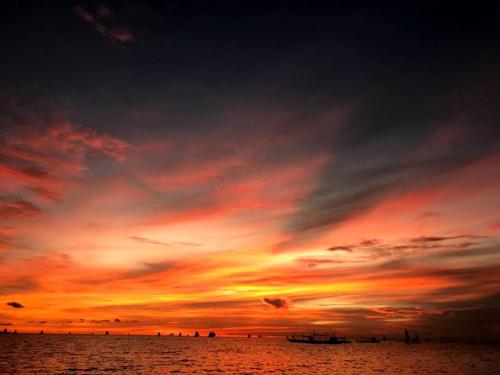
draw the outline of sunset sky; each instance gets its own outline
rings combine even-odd
[[[223,334],[264,333],[268,335],[315,329],[350,334],[400,334],[404,326],[433,336],[494,336],[500,334],[500,191],[499,58],[494,9],[446,2],[384,2],[317,5],[284,1],[124,1],[12,1],[1,5],[0,136],[0,328],[18,331],[144,333],[215,330]]]

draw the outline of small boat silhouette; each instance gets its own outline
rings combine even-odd
[[[380,342],[377,338],[373,337],[367,337],[365,338],[361,338],[356,340],[356,342],[361,343],[380,343]]]
[[[216,335],[215,331],[210,331],[208,335],[209,338],[215,338],[216,336]]]
[[[420,340],[418,335],[416,331],[415,331],[413,340],[410,336],[410,335],[407,329],[405,327],[405,343],[408,344],[420,344]]]
[[[200,337],[200,335],[198,331],[196,331],[194,335],[194,337]]]
[[[294,333],[291,337],[287,336],[287,340],[292,343],[297,343],[318,344],[343,344],[352,342],[348,340],[347,341],[346,337],[336,337],[334,334],[329,336],[326,334],[321,335],[317,334],[313,331],[312,335],[301,335],[300,337],[296,337]]]

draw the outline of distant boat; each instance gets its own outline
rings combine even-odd
[[[323,335],[318,335],[314,333],[311,335],[301,335],[300,337],[296,337],[294,333],[291,337],[287,337],[287,340],[292,343],[297,343],[318,344],[344,344],[352,342],[343,337],[337,337],[334,335],[329,336],[325,334]]]
[[[210,331],[208,335],[209,338],[215,338],[216,336],[216,335],[215,331]]]
[[[157,336],[161,336],[161,333],[159,332],[158,331]]]
[[[412,340],[409,333],[407,329],[405,327],[405,343],[408,344],[420,344],[420,340],[418,335],[416,331],[415,332],[414,337]]]
[[[420,342],[419,336],[418,335],[416,331],[415,332],[415,333],[413,341],[414,344],[419,344]]]
[[[40,332],[40,335],[44,334],[44,331],[42,329]]]
[[[380,343],[380,342],[377,338],[373,337],[369,337],[365,338],[357,339],[356,342],[361,343]]]
[[[194,335],[194,337],[199,337],[200,335],[198,331],[196,331]]]
[[[107,331],[106,330],[105,335],[109,335],[109,331]]]

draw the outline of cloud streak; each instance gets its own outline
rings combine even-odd
[[[134,42],[136,39],[135,33],[131,30],[124,26],[120,26],[116,19],[114,13],[110,8],[103,4],[100,4],[97,8],[95,12],[92,13],[82,6],[76,6],[74,10],[77,15],[83,20],[93,26],[96,31],[111,41],[125,44]]]

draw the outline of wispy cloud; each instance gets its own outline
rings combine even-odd
[[[134,42],[136,39],[135,33],[122,23],[120,23],[113,10],[104,4],[101,4],[92,12],[82,6],[75,6],[75,13],[86,22],[93,26],[95,30],[113,42],[125,44]]]

